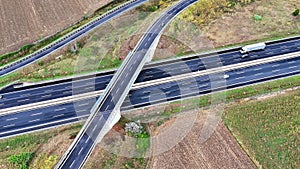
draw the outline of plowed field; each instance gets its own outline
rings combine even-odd
[[[12,0],[0,0],[0,54],[14,50],[26,44],[35,42],[40,38],[48,36],[53,34],[74,23],[82,18],[85,14],[90,14],[97,9],[113,0],[24,0],[20,1]]]

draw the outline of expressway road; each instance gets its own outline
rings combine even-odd
[[[55,168],[80,168],[83,166],[93,150],[100,140],[108,130],[109,125],[113,125],[111,119],[115,121],[116,117],[115,111],[119,111],[118,103],[123,102],[122,97],[127,95],[132,84],[136,80],[137,76],[147,60],[146,55],[148,50],[159,36],[161,32],[165,27],[165,25],[171,21],[175,16],[189,6],[198,0],[183,0],[174,5],[160,16],[151,26],[144,35],[132,53],[127,61],[122,63],[121,67],[118,71],[121,73],[115,75],[108,85],[104,93],[96,103],[96,109],[92,109],[92,113],[83,127],[81,131],[77,136],[68,150],[64,155]]]
[[[131,90],[128,96],[122,106],[121,111],[124,111],[156,104],[179,100],[182,99],[211,93],[212,86],[215,86],[214,91],[236,88],[254,84],[285,77],[300,74],[300,55],[299,57],[290,59],[273,62],[225,72],[225,74],[229,75],[229,78],[224,81],[223,74],[218,74],[207,76],[201,76],[194,78],[189,78],[175,82],[171,82],[153,86],[146,87],[135,90]],[[77,122],[80,120],[85,119],[90,115],[90,110],[95,103],[95,98],[91,98],[85,100],[77,101],[74,103],[69,103],[33,110],[8,115],[0,117],[1,124],[0,125],[0,138],[3,138],[34,131],[66,124]],[[212,82],[210,77],[214,77],[215,80]],[[220,82],[222,85],[215,85]]]
[[[120,6],[105,14],[104,16],[97,20],[95,20],[82,27],[81,27],[75,31],[65,36],[59,40],[34,53],[33,54],[6,66],[0,68],[0,77],[10,73],[17,70],[46,56],[52,53],[77,39],[83,35],[91,31],[110,20],[126,11],[127,11],[149,0],[136,0],[126,4]]]
[[[252,52],[248,58],[241,59],[241,53],[237,49],[216,55],[208,56],[203,58],[199,57],[192,57],[181,60],[176,60],[172,62],[164,62],[160,65],[150,65],[142,70],[137,79],[136,83],[168,77],[212,68],[245,62],[258,59],[265,58],[292,52],[299,51],[300,49],[300,39],[292,39],[284,42],[274,43],[267,45],[266,49],[262,51]],[[0,109],[21,105],[59,98],[65,97],[77,94],[87,93],[87,92],[103,90],[107,86],[113,75],[114,71],[109,71],[109,72],[76,79],[68,79],[55,81],[50,83],[46,83],[13,89],[13,91],[3,90],[0,93],[3,97],[0,101]]]

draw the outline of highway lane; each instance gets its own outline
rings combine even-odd
[[[104,23],[107,22],[112,19],[126,11],[127,11],[149,0],[136,0],[121,6],[117,7],[111,11],[103,15],[100,19],[96,20],[93,21],[81,27],[75,31],[63,37],[59,40],[53,43],[38,51],[33,54],[15,62],[7,66],[0,68],[0,77],[17,70],[46,56],[61,48],[77,39],[83,35],[93,30]]]
[[[0,138],[3,138],[24,133],[75,122],[77,122],[88,117],[91,109],[95,102],[95,98],[90,98],[92,99],[83,100],[72,103],[68,103],[61,105],[57,105],[40,109],[27,111],[3,116],[0,116]],[[212,82],[210,80],[210,76],[201,76],[194,78],[188,78],[184,80],[147,87],[136,90],[131,90],[123,104],[121,110],[124,111],[167,102],[198,96],[211,93]],[[229,77],[226,81],[226,86],[220,85],[218,89],[214,89],[214,91],[229,89],[250,85],[293,75],[300,74],[300,57],[249,67],[225,72]],[[224,82],[223,74],[218,74],[214,76],[217,77],[213,83]]]
[[[196,2],[198,0],[183,0],[171,7],[168,11],[161,15],[147,31],[142,38],[136,47],[127,61],[120,66],[122,67],[118,69],[120,73],[115,75],[112,81],[110,82],[103,95],[96,103],[96,108],[92,109],[92,113],[79,134],[77,136],[68,150],[64,155],[55,168],[81,168],[85,163],[94,148],[106,133],[109,127],[113,122],[108,119],[111,119],[116,122],[115,119],[117,115],[114,111],[118,111],[119,107],[115,107],[121,102],[123,102],[122,97],[130,88],[133,83],[136,79],[141,69],[144,65],[147,59],[146,54],[151,46],[165,26],[168,22],[174,18],[177,14],[190,5]]]
[[[3,99],[0,100],[0,109],[37,102],[79,94],[91,91],[103,90],[106,87],[113,75],[113,71],[101,76],[93,76],[86,79],[75,79],[74,81],[70,80],[62,80],[60,84],[52,83],[48,85],[34,85],[29,87],[19,88],[12,92],[3,93]],[[221,66],[221,64],[217,64],[216,60],[219,56],[209,56],[204,58],[196,58],[183,60],[179,60],[176,62],[168,63],[161,65],[152,66],[143,70],[137,78],[136,83],[139,82],[157,79],[177,75]],[[293,39],[293,40],[277,43],[269,44],[265,50],[250,53],[249,57],[242,59],[238,50],[227,52],[219,55],[220,61],[224,66],[232,64],[240,63],[257,59],[271,57],[273,56],[300,50],[300,39]]]
[[[99,72],[94,74],[86,75],[75,77],[60,79],[48,82],[44,82],[27,86],[15,88],[14,89],[12,85],[0,90],[0,94],[5,93],[16,91],[19,91],[27,89],[39,88],[43,86],[47,86],[55,84],[64,83],[81,80],[94,78],[102,76],[110,75],[114,74],[115,70],[109,70],[111,71]],[[200,55],[195,55],[191,56],[178,58],[170,60],[167,60],[160,62],[151,63],[147,65],[145,65],[145,67],[141,73],[151,73],[151,70],[147,71],[144,71],[155,67],[158,67],[160,70],[159,66],[164,65],[166,65],[174,63],[185,62],[187,63],[189,61],[193,62],[194,59],[198,59],[199,61],[199,57],[206,57],[217,54],[220,55],[220,59],[223,60],[223,54],[230,54],[231,52],[235,52],[241,49],[239,48],[233,48],[231,49],[224,49],[219,51],[199,54]],[[299,46],[299,41],[300,37],[293,37],[291,38],[283,39],[270,42],[267,42],[267,49],[269,45],[270,47],[275,49],[280,48],[281,45],[288,48],[295,48]],[[238,58],[237,54],[234,59]],[[276,55],[276,51],[275,50],[274,55]],[[224,64],[226,64],[226,62],[224,59]],[[286,48],[282,49],[286,51]],[[264,56],[267,57],[269,56]]]

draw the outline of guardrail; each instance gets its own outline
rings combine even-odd
[[[293,58],[298,57],[300,56],[300,52],[296,52],[292,53],[275,56],[271,58],[265,58],[253,61],[231,65],[215,68],[210,69],[196,72],[191,72],[191,73],[173,76],[160,79],[152,80],[144,82],[133,84],[131,90],[135,90],[147,87],[152,86],[158,85],[171,82],[182,80],[194,77],[198,77],[216,73],[238,69],[243,68],[269,63]],[[8,108],[0,110],[0,115],[2,115],[24,111],[34,109],[51,106],[59,104],[67,103],[82,100],[89,98],[92,98],[100,96],[103,94],[104,90],[99,90],[101,91],[97,91],[86,93],[80,94],[72,96],[50,100],[20,106]],[[94,107],[91,111],[91,112],[96,111]]]

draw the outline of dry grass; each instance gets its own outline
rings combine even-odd
[[[244,7],[238,6],[236,8],[236,12],[223,15],[221,18],[215,20],[206,27],[205,26],[204,31],[207,36],[213,43],[215,47],[226,45],[245,42],[250,41],[277,37],[286,36],[293,34],[300,34],[300,17],[295,17],[291,14],[295,9],[300,7],[298,0],[289,0],[285,1],[277,0],[261,0],[253,3]],[[261,21],[255,21],[253,17],[255,14],[263,16]]]

